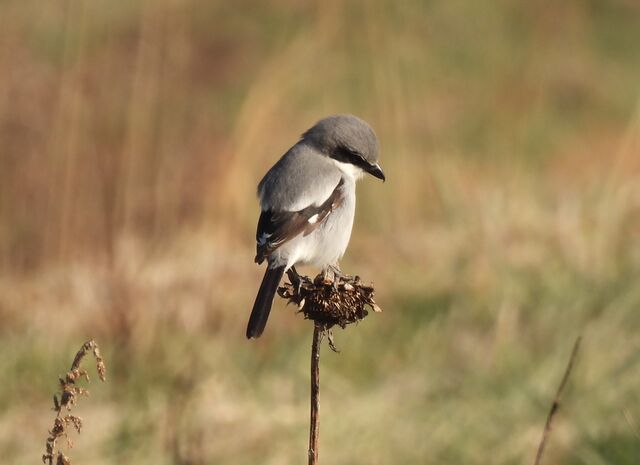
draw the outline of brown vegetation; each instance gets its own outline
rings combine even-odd
[[[98,375],[101,381],[106,381],[106,367],[100,353],[99,347],[95,341],[91,340],[83,344],[83,345],[76,355],[69,370],[63,378],[59,378],[60,394],[54,394],[53,399],[56,415],[53,426],[50,431],[46,443],[46,452],[42,457],[42,461],[51,465],[55,462],[56,465],[70,465],[72,460],[62,452],[58,443],[59,439],[65,439],[69,448],[74,445],[68,434],[69,427],[73,427],[79,435],[83,425],[82,417],[69,413],[63,414],[63,409],[69,412],[76,406],[79,397],[89,395],[89,391],[85,388],[78,386],[77,381],[83,378],[89,383],[89,376],[87,371],[81,368],[81,363],[86,355],[91,352],[95,358]]]

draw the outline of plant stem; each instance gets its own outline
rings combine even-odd
[[[318,465],[318,447],[319,425],[319,371],[320,347],[323,335],[323,329],[320,323],[315,322],[313,335],[311,355],[311,384],[310,421],[309,450],[308,448],[308,465]]]
[[[541,465],[546,443],[551,433],[553,420],[560,406],[561,397],[570,375],[581,343],[581,337],[578,337],[574,344],[573,349],[566,368],[562,379],[558,388],[547,418],[542,437],[539,444],[535,460],[533,465]]]

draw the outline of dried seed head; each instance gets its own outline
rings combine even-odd
[[[299,286],[288,283],[278,289],[278,294],[283,298],[297,305],[305,317],[323,325],[326,331],[335,325],[345,328],[349,324],[357,322],[363,319],[368,315],[367,306],[376,311],[381,311],[373,299],[374,293],[374,287],[361,284],[359,276],[336,276],[334,281],[329,281],[321,274],[312,281],[307,277],[300,276],[301,281]]]

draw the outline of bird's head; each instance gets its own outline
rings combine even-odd
[[[366,172],[384,181],[385,176],[378,162],[379,156],[379,146],[377,137],[373,129],[364,120],[352,115],[334,115],[321,120],[303,134],[302,139],[318,148],[323,155],[333,159],[341,170],[357,178]]]

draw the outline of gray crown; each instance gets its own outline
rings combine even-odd
[[[346,151],[358,154],[367,162],[373,166],[377,163],[379,155],[379,146],[377,137],[373,129],[365,121],[355,116],[346,114],[326,117],[318,122],[302,135],[302,141],[310,143],[319,148],[324,154],[333,158],[338,158],[340,151]]]

